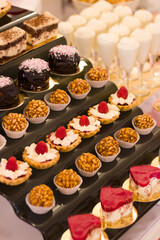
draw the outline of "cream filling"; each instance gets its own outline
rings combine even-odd
[[[97,240],[101,239],[101,228],[96,228],[92,230],[87,236],[86,240]],[[69,240],[73,240],[72,235]]]
[[[107,103],[109,111],[107,112],[109,113],[100,113],[98,110],[98,105],[93,106],[90,110],[90,113],[94,116],[104,119],[112,119],[112,118],[117,116],[119,115],[119,111],[118,107],[112,104],[109,104]]]
[[[23,40],[14,46],[12,47],[7,48],[9,49],[4,50],[0,50],[0,58],[7,57],[11,57],[16,55],[20,53],[25,50],[26,50],[26,41],[24,38]]]
[[[132,202],[128,204],[125,204],[117,209],[113,211],[109,212],[105,211],[102,209],[102,218],[104,222],[109,222],[114,223],[118,221],[122,218],[131,214],[132,212],[133,204]]]
[[[71,121],[74,121],[70,123],[70,126],[74,127],[73,128],[82,132],[91,132],[96,130],[100,125],[100,121],[96,120],[94,117],[90,116],[91,117],[88,117],[90,124],[87,126],[82,126],[79,124],[80,120],[81,119],[75,118]]]
[[[13,180],[18,178],[19,177],[27,174],[27,170],[29,167],[28,163],[24,163],[18,164],[18,170],[14,171],[14,172],[10,170],[7,170],[6,168],[7,160],[3,158],[1,159],[0,168],[0,175]]]
[[[47,143],[48,151],[49,152],[42,154],[37,154],[35,150],[36,145],[37,144],[33,143],[29,146],[25,147],[25,149],[28,155],[27,157],[34,160],[36,162],[44,162],[48,160],[52,160],[57,157],[57,150],[50,148],[50,147]]]
[[[151,178],[149,184],[147,186],[143,187],[135,183],[132,177],[130,175],[130,187],[133,192],[142,199],[144,199],[144,200],[152,197],[153,195],[154,194],[160,192],[160,179],[154,178],[156,177]]]
[[[116,93],[111,95],[112,99],[112,103],[116,104],[116,105],[120,104],[121,105],[125,104],[130,105],[133,101],[135,98],[135,96],[131,93],[129,93],[127,98],[125,99],[121,97],[119,98],[117,95],[117,91]]]
[[[57,35],[57,31],[55,28],[53,31],[47,32],[48,31],[41,33],[43,34],[40,34],[38,38],[33,36],[32,34],[27,33],[27,42],[32,45],[36,45],[40,43],[56,36]]]
[[[54,144],[64,146],[68,146],[74,142],[78,139],[78,134],[75,134],[72,130],[68,130],[70,131],[66,132],[67,134],[65,138],[63,139],[57,138],[55,135],[55,133],[51,134],[50,139],[53,143]]]

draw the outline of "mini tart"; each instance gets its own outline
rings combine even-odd
[[[63,152],[67,152],[71,151],[78,146],[81,142],[81,138],[77,132],[77,131],[68,129],[66,129],[66,132],[72,131],[76,134],[77,133],[78,137],[74,142],[69,145],[65,146],[59,145],[54,144],[51,140],[50,137],[52,134],[55,134],[55,132],[53,132],[46,136],[46,141],[52,148],[56,148],[58,151]]]
[[[110,119],[100,117],[96,116],[94,116],[91,112],[90,113],[91,109],[95,108],[94,109],[99,105],[94,105],[93,107],[89,108],[88,113],[89,116],[92,116],[98,119],[101,123],[102,124],[106,125],[111,123],[115,121],[115,120],[119,118],[120,112],[118,108],[116,110],[118,113],[119,114],[115,116]],[[113,104],[107,104],[110,108],[110,106],[114,106],[115,108],[115,105]]]
[[[113,100],[112,95],[115,95],[113,94],[108,98],[108,102],[115,105],[119,108],[120,111],[125,112],[130,110],[137,105],[137,101],[135,97],[135,99],[133,99],[133,101],[131,104],[123,103],[127,105],[115,104]],[[114,93],[117,94],[117,93],[118,92]]]
[[[26,150],[24,150],[22,156],[23,160],[28,163],[31,167],[38,169],[45,169],[49,168],[54,165],[59,161],[60,157],[60,155],[58,151],[57,150],[56,157],[56,158],[49,160],[44,161],[46,162],[37,162],[33,160],[35,159],[32,159],[28,158],[28,155]]]
[[[72,123],[74,122],[74,119],[80,119],[81,117],[82,116],[77,116],[77,118],[73,118],[70,122],[69,120],[69,124],[66,126],[70,129],[73,129],[77,131],[79,135],[83,138],[89,138],[93,136],[99,132],[101,127],[101,125],[100,125],[96,127],[98,128],[93,131],[84,131],[84,132],[79,130],[72,127],[71,124]],[[98,120],[98,119],[94,117],[95,121]]]
[[[16,179],[10,179],[5,177],[1,175],[0,176],[0,182],[5,184],[8,185],[14,186],[19,185],[23,183],[29,179],[29,178],[32,174],[32,169],[30,168],[27,169],[27,174],[25,176],[19,177]],[[18,165],[23,163],[25,163],[19,160],[17,160]]]
[[[7,14],[7,13],[11,8],[11,3],[7,1],[6,2],[7,4],[4,8],[0,9],[0,18],[1,18]]]

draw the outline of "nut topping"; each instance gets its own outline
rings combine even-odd
[[[72,188],[76,186],[80,183],[80,179],[76,172],[71,169],[65,169],[59,173],[56,178],[56,184],[60,186],[60,187],[67,188]]]
[[[154,122],[151,116],[147,114],[142,114],[144,115],[139,115],[135,118],[134,123],[136,127],[142,129],[146,129],[152,127],[154,124]]]
[[[48,113],[48,108],[45,102],[41,100],[34,100],[34,98],[31,102],[30,100],[25,110],[25,113],[26,117],[31,118],[45,117]]]
[[[27,126],[28,123],[26,119],[23,114],[19,113],[10,113],[4,117],[3,120],[3,125],[6,129],[10,131],[17,132],[24,130]]]
[[[64,90],[58,89],[57,90],[53,92],[50,96],[50,102],[56,104],[64,104],[68,103],[69,99],[67,94]]]
[[[119,151],[119,145],[118,141],[117,141],[113,138],[114,137],[108,136],[104,138],[99,142],[99,143],[97,147],[97,151],[103,156],[111,156],[117,154]]]
[[[137,133],[136,132],[136,131],[131,128],[127,127],[128,128],[124,128],[120,129],[120,130],[117,137],[119,137],[117,138],[123,141],[131,143],[135,143],[137,141],[138,137]]]
[[[79,157],[77,162],[77,166],[81,169],[88,172],[93,172],[100,167],[100,163],[98,158],[94,155],[88,152],[89,153],[84,153]]]
[[[71,82],[70,81],[69,88],[69,89],[73,94],[78,95],[83,94],[89,91],[90,87],[89,83],[85,80],[78,78],[76,79]]]
[[[88,73],[88,76],[89,80],[97,81],[101,81],[109,79],[108,78],[108,74],[107,70],[99,67],[94,67],[96,68],[91,68]]]
[[[47,185],[43,184],[42,185],[36,186],[32,189],[29,195],[29,199],[31,204],[35,206],[45,207],[49,207],[52,206],[54,195],[53,197],[53,192]]]

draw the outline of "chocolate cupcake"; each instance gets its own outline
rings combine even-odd
[[[76,73],[78,69],[78,66],[80,61],[80,57],[78,52],[74,47],[65,45],[60,45],[50,49],[49,54],[49,65],[52,70],[56,73],[65,74],[69,74]]]
[[[10,107],[18,103],[19,99],[19,90],[17,86],[16,86],[14,82],[10,77],[5,77],[7,76],[0,75],[0,108],[9,107]]]
[[[49,84],[50,69],[47,62],[42,59],[38,58],[32,58],[26,60],[21,63],[18,69],[18,86],[26,90],[37,91],[41,90],[47,87]]]

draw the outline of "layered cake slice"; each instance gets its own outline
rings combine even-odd
[[[72,216],[68,218],[68,223],[71,235],[71,240],[100,240],[101,238],[101,222],[100,218],[95,216],[91,214],[81,214],[83,215],[78,215]]]
[[[12,28],[0,33],[0,59],[1,59],[5,57],[11,57],[16,55],[20,53],[25,50],[26,50],[26,32],[20,28],[16,27],[14,27]]]
[[[130,168],[130,179],[129,186],[131,190],[134,194],[137,200],[138,199],[143,201],[146,200],[152,200],[152,198],[158,198],[159,195],[160,197],[160,170],[159,168],[148,165],[144,165],[142,166],[135,166]]]
[[[25,21],[23,23],[24,28],[27,34],[27,42],[31,45],[36,45],[57,35],[58,24],[59,20],[49,12],[45,12],[39,16],[33,18]]]
[[[116,188],[106,187],[101,189],[100,197],[101,205],[101,209],[102,224],[105,226],[113,226],[116,224],[120,223],[127,218],[132,218],[133,199],[133,195],[131,191],[125,190],[121,188]]]

